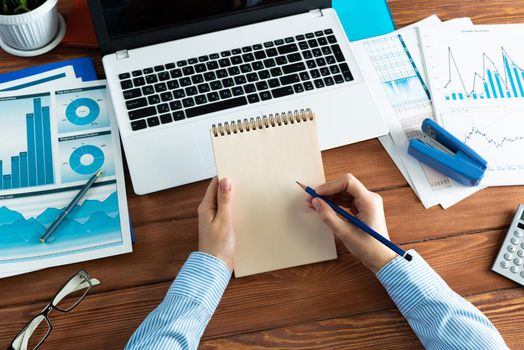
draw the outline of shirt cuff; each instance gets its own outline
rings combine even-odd
[[[413,257],[412,261],[408,261],[402,257],[397,257],[382,268],[376,275],[378,279],[387,291],[391,298],[405,317],[422,301],[436,291],[443,288],[449,288],[441,278],[425,261],[416,251],[410,250],[409,252]]]
[[[177,295],[186,297],[201,305],[212,315],[219,303],[231,277],[232,273],[224,262],[218,258],[208,254],[200,252],[193,252],[185,263],[166,295]]]

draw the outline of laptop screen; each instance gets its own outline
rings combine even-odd
[[[108,36],[113,37],[157,30],[162,28],[175,26],[209,18],[228,15],[238,12],[255,10],[262,7],[296,1],[297,0],[99,0],[101,7]]]

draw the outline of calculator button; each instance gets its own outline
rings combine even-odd
[[[509,265],[508,264],[506,261],[502,261],[500,264],[501,267],[505,269],[508,268]]]
[[[522,243],[521,246],[522,249],[524,249],[524,243]]]
[[[518,256],[522,258],[523,256],[524,258],[524,251],[523,250],[519,250],[517,253]]]
[[[514,237],[512,238],[511,239],[511,243],[515,245],[516,245],[520,243],[520,240],[518,238]]]
[[[504,259],[508,261],[512,260],[513,256],[511,255],[513,254],[507,253],[504,254]]]
[[[519,271],[518,267],[514,266],[513,265],[510,269],[511,272],[513,273],[517,273]]]
[[[518,230],[515,230],[514,233],[515,236],[518,237],[522,237],[523,234],[522,231]]]
[[[512,245],[509,245],[507,248],[507,249],[510,253],[514,253],[516,251],[516,247]]]
[[[513,261],[515,265],[519,266],[522,265],[522,259],[518,258],[515,258]]]

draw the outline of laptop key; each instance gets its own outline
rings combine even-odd
[[[307,41],[309,46],[312,48],[318,47],[318,43],[317,40],[313,39],[311,39]]]
[[[203,75],[199,74],[192,76],[191,81],[192,79],[193,84],[199,84],[204,82],[204,80]]]
[[[280,78],[280,81],[282,85],[294,84],[300,82],[300,78],[299,78],[298,74],[295,74],[286,76]]]
[[[135,77],[141,76],[142,75],[142,71],[140,70],[136,70],[132,72],[132,76]]]
[[[217,59],[219,58],[219,54],[217,53],[213,53],[215,54],[211,54],[210,57],[209,55],[210,59]]]
[[[187,96],[192,96],[197,94],[198,92],[197,88],[194,86],[190,86],[191,87],[187,87],[185,90]]]
[[[252,71],[252,68],[250,64],[244,64],[240,66],[240,69],[242,73],[248,73]]]
[[[333,32],[333,30],[329,28],[329,29],[324,30],[324,33],[327,34],[332,34]]]
[[[212,62],[208,62],[207,65],[208,70],[213,70],[218,68],[219,66],[217,61],[210,61]]]
[[[288,37],[286,38],[285,39],[285,43],[290,43],[294,42],[294,38],[292,37]]]
[[[320,69],[320,73],[322,76],[326,76],[330,75],[330,72],[328,68],[327,67],[323,67],[321,68]]]
[[[195,65],[195,70],[197,73],[201,73],[206,71],[207,69],[205,64],[199,64]]]
[[[125,100],[136,98],[142,96],[141,90],[138,88],[135,89],[124,91],[123,96],[124,94],[124,99],[127,99]]]
[[[302,72],[299,74],[302,81],[306,81],[310,79],[309,74],[306,72]]]
[[[336,37],[333,35],[331,35],[327,37],[328,42],[332,44],[337,43]]]
[[[148,101],[150,105],[154,105],[160,103],[161,99],[160,101],[160,95],[153,95],[148,97]]]
[[[343,73],[344,78],[347,82],[351,81],[355,80],[354,79],[350,71],[346,72]]]
[[[178,110],[182,108],[182,104],[181,102],[177,100],[178,101],[173,101],[169,103],[169,104],[171,111],[174,111]]]
[[[331,54],[331,50],[330,47],[326,46],[322,48],[322,52],[324,55],[328,55]]]
[[[172,80],[168,82],[167,81],[167,86],[169,90],[173,90],[179,88],[179,86],[180,86],[178,81],[176,80]]]
[[[253,45],[253,50],[258,50],[262,49],[262,45],[260,44],[255,44],[257,45]]]
[[[171,114],[164,114],[160,116],[160,120],[162,124],[165,124],[173,122],[173,120],[171,116]]]
[[[287,57],[287,59],[290,63],[300,61],[301,59],[301,55],[298,53],[292,53],[294,54],[289,54]]]
[[[350,71],[349,67],[347,63],[341,63],[339,66],[341,71],[344,72],[348,72]]]
[[[165,68],[169,70],[176,68],[176,64],[174,63],[169,63],[165,65]],[[144,72],[145,74],[145,71]]]
[[[323,37],[322,38],[318,38],[318,41],[319,45],[323,46],[328,44],[327,39]]]
[[[204,72],[204,77],[205,81],[209,81],[217,79],[216,78],[216,74],[213,72],[206,72],[205,74]]]
[[[170,111],[169,106],[166,102],[165,104],[163,104],[157,105],[157,110],[159,114],[166,113]]]
[[[162,102],[166,102],[172,100],[173,98],[173,96],[171,92],[170,91],[166,91],[168,92],[165,92],[160,95]]]
[[[254,54],[254,55],[257,60],[261,60],[266,58],[266,53],[264,51],[260,50],[261,51],[256,51]]]
[[[313,56],[316,57],[321,57],[322,55],[322,51],[319,49],[313,49],[312,52]]]
[[[180,60],[182,61],[178,61],[177,64],[178,67],[182,67],[187,65],[187,61],[185,60]]]
[[[190,58],[192,59],[188,59],[188,64],[193,65],[197,63],[198,61],[198,59],[196,58]]]
[[[317,58],[316,61],[317,65],[320,66],[325,66],[326,64],[326,62],[324,58],[320,57],[321,58]]]
[[[256,61],[251,64],[253,69],[256,70],[260,70],[264,68],[264,66],[262,62]]]
[[[216,76],[219,78],[224,78],[228,76],[227,71],[224,69],[220,69],[216,71]]]
[[[242,96],[218,102],[210,103],[192,108],[186,109],[186,116],[189,118],[195,117],[200,115],[207,114],[219,111],[237,107],[245,105],[248,103],[246,97]]]
[[[252,53],[249,53],[242,55],[242,57],[245,63],[246,62],[250,62],[255,60],[255,58],[253,54]]]
[[[158,74],[159,81],[160,80],[161,81],[166,81],[170,79],[171,79],[171,77],[169,73],[170,72],[164,71]]]
[[[155,75],[150,75],[146,76],[146,82],[149,84],[153,84],[158,82],[157,76]]]
[[[240,74],[240,70],[239,67],[235,66],[228,68],[228,72],[230,76],[234,76]]]
[[[188,67],[184,67],[182,70],[185,76],[192,75],[195,73],[194,68],[191,66],[186,66]]]
[[[335,65],[331,66],[329,68],[332,74],[338,74],[340,71],[339,67]]]
[[[225,59],[220,59],[219,62],[220,67],[227,67],[231,65],[231,63],[229,59],[227,58],[223,58]]]
[[[284,74],[288,74],[297,72],[301,71],[306,70],[306,68],[303,62],[299,62],[291,64],[282,67],[282,72],[283,70]]]
[[[171,76],[173,79],[178,78],[180,78],[182,75],[182,70],[180,69],[175,69],[170,71]]]
[[[162,65],[159,65],[154,67],[155,72],[159,72],[164,70],[166,68]]]
[[[143,77],[139,77],[134,79],[133,78],[133,83],[135,87],[137,87],[142,86],[146,84],[145,79]]]
[[[274,48],[273,48],[266,50],[266,55],[269,57],[274,57],[278,55],[278,51]]]
[[[126,101],[126,106],[128,110],[136,109],[139,108],[147,106],[147,100],[144,96],[143,98],[133,99],[135,100]]]
[[[297,84],[293,85],[293,90],[294,88],[295,93],[299,93],[304,92],[304,86],[303,88],[302,84]]]
[[[243,75],[239,76],[236,76],[234,79],[236,84],[238,85],[242,85],[246,83],[247,81],[245,76]]]
[[[345,81],[343,76],[341,75],[336,75],[334,78],[336,84],[340,84],[344,82]]]
[[[304,40],[305,38],[305,36],[303,35],[298,35],[294,38],[296,38],[296,40]]]
[[[313,38],[314,36],[314,34],[312,33],[307,33],[306,36],[306,38],[310,39],[308,38]]]
[[[186,97],[185,92],[183,89],[178,89],[173,92],[173,94],[176,99],[180,99],[181,98]]]
[[[285,56],[279,56],[275,58],[276,63],[279,65],[284,65],[288,63],[288,62]]]
[[[273,42],[269,41],[271,42],[266,42],[264,43],[264,47],[266,47],[266,48],[274,46]]]
[[[154,69],[152,68],[146,68],[144,69],[143,70],[144,74],[150,74],[154,72]]]
[[[229,51],[223,51],[222,53],[221,51],[221,56],[224,57],[230,56],[231,54],[231,52]]]
[[[248,84],[244,86],[244,91],[249,94],[249,93],[253,93],[256,92],[256,88],[254,84]]]
[[[272,79],[268,80],[268,84],[270,88],[275,88],[280,86],[280,84],[279,80],[275,78],[276,79]]]
[[[202,104],[207,103],[207,99],[205,95],[199,95],[194,98],[197,105],[201,105]]]
[[[218,90],[222,88],[222,84],[221,81],[217,81],[219,80],[215,81],[214,81],[210,83],[210,86],[212,90]]]
[[[309,69],[312,69],[317,67],[316,62],[313,60],[308,60],[306,63]]]
[[[128,79],[130,78],[130,74],[128,73],[123,73],[119,74],[119,79],[121,80]]]
[[[128,113],[130,120],[134,120],[143,118],[151,116],[156,114],[156,108],[152,106],[151,106],[149,107],[148,107],[131,111]]]
[[[325,58],[327,63],[331,65],[336,63],[336,60],[334,56],[333,55],[329,55],[331,56],[328,56]]]
[[[325,86],[330,86],[334,85],[334,81],[332,77],[326,77],[325,79],[324,77],[324,83],[327,85]]]
[[[219,94],[215,92],[212,92],[207,94],[208,101],[212,102],[217,101],[220,99],[220,98]]]
[[[230,89],[224,89],[219,92],[220,96],[222,99],[226,99],[232,97],[232,94]]]
[[[259,70],[258,75],[261,80],[269,79],[271,76],[271,75],[269,71],[270,70],[262,70],[264,71],[260,71]]]
[[[257,74],[258,73],[250,73],[246,75],[247,81],[250,82],[254,82],[258,80],[259,80],[259,78]]]
[[[320,37],[318,36],[323,36],[324,35],[323,31],[317,31],[313,34],[315,34],[315,36]]]
[[[206,93],[210,91],[211,90],[209,84],[205,83],[203,84],[201,84],[197,86],[199,93]]]
[[[255,94],[251,94],[247,96],[249,103],[255,103],[260,101],[260,99],[258,95],[259,94],[253,93]]]
[[[268,100],[272,98],[271,95],[272,94],[268,91],[264,91],[259,94],[261,100],[263,101]]]
[[[145,120],[141,119],[143,120],[139,120],[131,122],[131,127],[133,131],[135,131],[147,128],[147,124]]]
[[[154,92],[154,87],[152,86],[146,86],[142,87],[142,93],[145,95],[150,95],[154,93],[155,91]]]
[[[183,100],[182,101],[183,105],[185,108],[192,107],[196,104],[195,103],[193,99],[194,98],[188,97],[190,98],[187,98]]]
[[[274,98],[277,98],[294,94],[294,91],[292,86],[286,86],[288,87],[284,87],[275,89],[272,90],[272,94]]]
[[[222,80],[222,83],[224,87],[231,87],[235,85],[234,80],[231,78],[227,78]]]
[[[185,119],[185,113],[182,111],[177,111],[172,114],[172,116],[174,121],[179,121]]]
[[[282,39],[278,39],[274,41],[275,45],[280,45],[284,44],[284,41]]]
[[[335,57],[337,61],[337,62],[341,62],[345,61],[344,55],[343,54],[341,50],[339,45],[332,45],[331,48]]]
[[[271,59],[267,59],[263,61],[266,68],[270,68],[276,66],[276,63],[274,59],[270,58]]]
[[[278,51],[281,55],[290,53],[298,51],[298,47],[295,43],[291,44],[285,45],[278,47]]]
[[[302,42],[299,42],[299,46],[301,50],[307,50],[309,47],[308,43],[304,41],[300,41]]]
[[[234,65],[238,65],[242,63],[242,58],[239,56],[233,56],[235,57],[231,57],[231,63]]]
[[[316,88],[323,88],[325,86],[323,80],[321,79],[317,79],[314,81]]]
[[[315,79],[320,77],[320,72],[316,69],[314,69],[310,71],[311,76],[314,80]]]
[[[204,62],[209,60],[209,57],[206,55],[198,57],[199,62]]]
[[[147,123],[149,127],[154,127],[160,125],[160,122],[158,117],[152,117],[147,119]]]
[[[157,83],[159,84],[155,84],[155,90],[158,94],[159,93],[163,92],[167,90],[167,87],[165,83]]]
[[[192,83],[190,78],[186,77],[185,77],[181,79],[180,78],[179,82],[182,87],[190,86]]]
[[[249,52],[253,50],[251,46],[247,46],[242,48],[242,52]]]
[[[231,53],[234,55],[238,55],[242,53],[242,50],[240,49],[234,49],[230,51],[232,52]]]
[[[313,84],[309,81],[308,81],[303,84],[306,91],[309,91],[314,89],[314,88]]]
[[[245,94],[244,93],[243,88],[238,86],[231,89],[233,96],[237,96]]]
[[[260,91],[268,89],[268,85],[267,82],[263,81],[261,82],[256,83],[257,90]]]
[[[282,75],[283,73],[282,69],[279,67],[275,67],[277,68],[272,68],[270,71],[272,76],[274,77]]]

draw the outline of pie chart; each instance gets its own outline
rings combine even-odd
[[[69,161],[69,165],[73,171],[81,175],[90,175],[101,169],[104,164],[105,158],[103,151],[99,148],[95,146],[91,145],[86,145],[78,148],[72,152]]]
[[[77,98],[70,103],[67,107],[65,112],[67,120],[72,124],[80,126],[87,125],[93,122],[97,119],[100,114],[100,107],[96,101],[92,99],[88,98]]]

